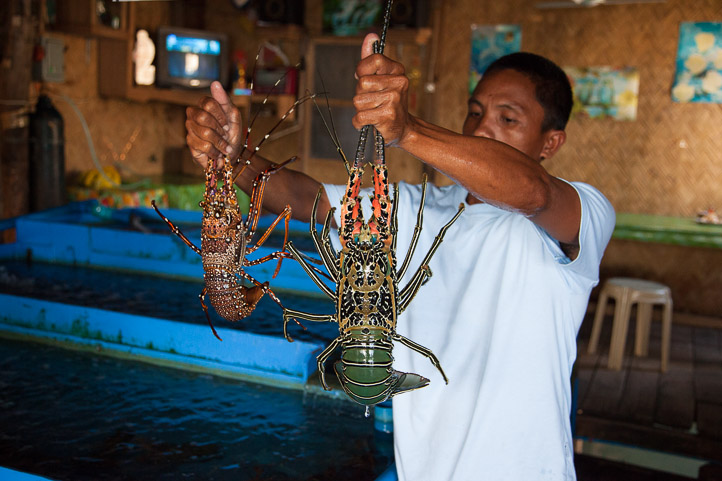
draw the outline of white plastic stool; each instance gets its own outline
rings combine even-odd
[[[669,359],[673,303],[669,287],[659,283],[639,279],[618,277],[608,279],[600,292],[592,329],[588,350],[590,354],[596,353],[608,298],[615,298],[615,306],[611,339],[608,361],[608,369],[621,370],[631,308],[633,304],[637,302],[637,320],[634,355],[645,357],[648,353],[648,344],[653,305],[663,305],[661,360],[661,371],[665,372],[667,368]]]

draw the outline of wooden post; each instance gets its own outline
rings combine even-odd
[[[29,209],[29,172],[28,139],[29,88],[31,80],[32,61],[35,32],[39,21],[37,14],[40,6],[38,0],[19,0],[21,1],[0,2],[0,20],[2,40],[1,44],[5,46],[4,51],[0,52],[0,98],[4,100],[0,107],[1,124],[0,131],[0,217],[4,218],[17,216],[27,213]]]

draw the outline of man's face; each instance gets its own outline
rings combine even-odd
[[[468,113],[463,126],[463,134],[489,138],[505,143],[524,153],[533,159],[540,160],[551,155],[544,155],[544,148],[549,134],[541,131],[544,118],[543,108],[536,99],[534,83],[523,74],[511,69],[505,69],[483,77],[475,89],[468,103]]]

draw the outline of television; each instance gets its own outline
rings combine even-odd
[[[160,26],[157,31],[156,56],[156,86],[165,88],[174,87],[193,89],[207,89],[214,80],[218,80],[225,85],[228,79],[229,60],[227,35],[220,33],[167,26]]]

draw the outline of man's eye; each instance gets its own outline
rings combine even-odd
[[[469,111],[468,113],[468,117],[476,118],[481,116],[481,113],[479,112]]]
[[[512,124],[516,123],[516,119],[510,118],[511,117],[502,116],[502,121],[507,124]]]

